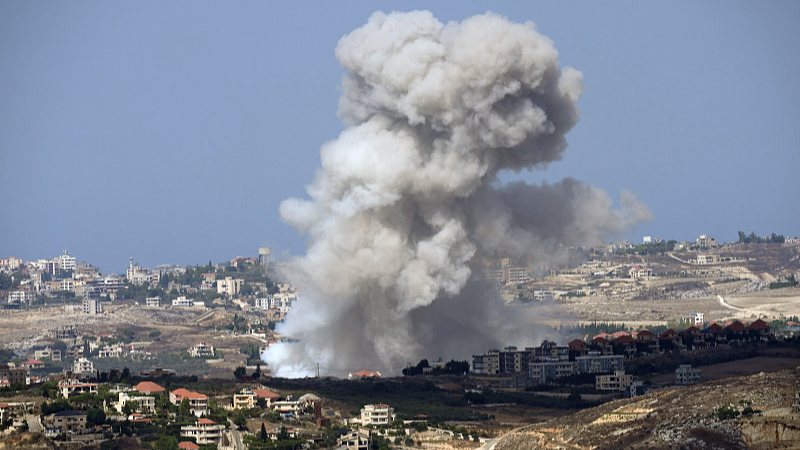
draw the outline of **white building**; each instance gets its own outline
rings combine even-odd
[[[11,304],[29,303],[35,299],[35,295],[34,292],[26,290],[15,290],[9,292],[8,299],[8,303]]]
[[[190,437],[195,438],[197,444],[215,444],[219,446],[225,443],[224,438],[225,425],[218,424],[211,420],[206,418],[198,418],[196,425],[181,426],[180,436],[184,437]]]
[[[676,378],[675,384],[682,385],[694,384],[700,381],[701,377],[701,369],[697,368],[693,370],[692,366],[687,364],[688,365],[681,365],[675,370]]]
[[[212,346],[204,342],[198,342],[192,347],[188,351],[191,357],[215,357],[215,348]]]
[[[395,417],[395,413],[393,408],[385,404],[369,404],[371,405],[366,405],[362,408],[360,421],[361,425],[374,425],[378,426],[391,424]]]
[[[649,279],[652,275],[652,269],[648,267],[638,266],[633,266],[629,271],[629,276],[634,279]]]
[[[145,303],[147,307],[156,307],[156,308],[160,307],[160,303],[161,301],[160,297],[156,296],[157,297],[148,297],[145,299]]]
[[[185,296],[181,296],[177,298],[172,300],[172,306],[175,307],[191,307],[195,306],[195,301],[191,299],[187,299]]]
[[[60,270],[64,271],[71,270],[75,270],[77,266],[77,262],[75,257],[70,256],[68,251],[66,251],[58,258],[59,266]]]
[[[217,291],[220,295],[221,294],[228,296],[229,298],[237,295],[239,292],[244,281],[243,279],[234,279],[231,277],[227,277],[224,279],[220,279],[216,281]]]
[[[130,259],[129,267],[126,271],[126,279],[131,283],[136,285],[157,283],[160,279],[160,272],[151,272],[149,268],[143,268],[133,263],[132,256]]]
[[[118,402],[115,403],[114,406],[118,412],[122,413],[125,404],[134,401],[138,403],[138,406],[135,412],[142,413],[155,413],[155,397],[151,396],[131,396],[124,392],[120,392]]]
[[[710,237],[706,235],[700,235],[696,241],[697,246],[701,248],[710,248],[717,247],[718,245],[713,237]]]
[[[73,374],[94,374],[94,370],[92,362],[85,358],[82,357],[75,360],[73,364]]]
[[[715,264],[719,262],[719,258],[717,254],[703,253],[699,253],[696,258],[697,264],[704,265]]]
[[[100,301],[95,299],[84,298],[82,303],[83,309],[83,314],[96,315],[102,313],[102,307]]]

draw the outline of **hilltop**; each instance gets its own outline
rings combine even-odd
[[[589,449],[599,450],[606,449],[786,449],[800,447],[800,413],[792,410],[792,404],[800,387],[800,367],[778,372],[723,379],[686,387],[663,389],[644,396],[614,401],[528,427],[507,435],[496,444],[494,450]]]

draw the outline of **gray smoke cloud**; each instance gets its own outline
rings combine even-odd
[[[498,171],[542,169],[560,159],[566,147],[565,135],[576,123],[580,113],[575,104],[583,92],[582,74],[571,68],[561,68],[552,41],[538,33],[533,23],[518,24],[491,13],[443,25],[427,10],[407,13],[374,13],[365,25],[340,39],[335,55],[347,72],[343,80],[339,115],[348,128],[321,148],[321,168],[307,190],[310,200],[288,199],[280,207],[281,218],[308,236],[307,254],[292,261],[287,276],[303,289],[301,297],[278,330],[298,341],[271,347],[263,356],[277,376],[301,376],[314,374],[318,363],[323,373],[338,375],[365,369],[393,374],[424,357],[466,358],[491,346],[530,342],[539,337],[526,312],[503,306],[478,269],[478,255],[499,253],[528,261],[551,260],[568,246],[590,244],[650,217],[649,210],[630,193],[622,192],[622,208],[616,210],[606,192],[570,178],[554,184],[499,183]]]

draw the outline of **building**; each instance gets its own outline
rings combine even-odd
[[[90,375],[94,374],[94,370],[93,363],[89,360],[83,357],[80,357],[73,362],[73,374],[83,374]]]
[[[61,350],[57,349],[52,349],[48,346],[47,348],[34,351],[34,359],[42,359],[46,358],[56,362],[62,360],[62,355]]]
[[[200,417],[208,413],[208,396],[182,388],[170,392],[169,397],[171,404],[180,405],[184,399],[188,399],[188,404],[190,409],[195,416]]]
[[[619,370],[610,375],[598,375],[595,377],[596,383],[596,390],[601,391],[606,391],[623,392],[628,391],[633,381],[633,376],[624,372],[624,371]]]
[[[544,361],[534,362],[529,364],[529,375],[528,377],[533,384],[546,384],[552,379],[570,376],[575,373],[575,363],[570,361],[566,361],[555,359],[554,358],[548,361]]]
[[[217,289],[217,293],[225,295],[229,298],[236,296],[240,291],[242,285],[244,281],[243,279],[234,279],[231,277],[227,277],[224,279],[220,279],[216,281]]]
[[[76,433],[86,430],[86,415],[80,411],[72,410],[67,410],[44,416],[44,425],[48,430],[54,430],[54,433],[50,432],[47,434]]]
[[[136,285],[157,283],[160,279],[160,272],[153,272],[148,268],[143,268],[133,263],[132,256],[130,259],[129,267],[126,271],[126,279],[132,284]]]
[[[0,259],[0,272],[11,273],[19,269],[22,265],[23,261],[22,259],[11,256],[12,257]]]
[[[393,422],[395,418],[394,409],[388,405],[384,404],[372,404],[368,405],[365,405],[361,410],[360,424],[365,426],[370,425],[377,425],[375,426],[387,425]]]
[[[697,238],[696,243],[699,248],[713,248],[718,247],[718,244],[716,243],[714,238],[706,235],[701,235]]]
[[[640,380],[634,380],[630,386],[628,396],[630,397],[634,397],[642,395],[646,395],[650,393],[650,387],[646,385]]]
[[[97,394],[97,383],[86,383],[77,379],[72,378],[68,378],[60,381],[58,384],[59,391],[63,397],[67,399],[75,395],[79,395],[85,393]]]
[[[215,348],[212,346],[204,342],[199,342],[188,350],[190,356],[198,358],[213,358],[215,355]]]
[[[257,395],[253,391],[246,388],[243,388],[241,392],[233,395],[232,404],[233,409],[246,409],[253,408],[257,406]]]
[[[0,383],[7,381],[8,385],[21,384],[26,384],[27,379],[28,375],[28,369],[23,367],[17,368],[13,368],[8,365],[0,365]]]
[[[355,373],[348,373],[348,380],[357,379],[377,378],[381,378],[380,372],[374,372],[366,370],[362,370]]]
[[[258,250],[258,263],[263,267],[268,269],[270,264],[271,248],[269,247],[260,247]]]
[[[697,264],[704,265],[715,264],[719,262],[719,258],[717,254],[703,253],[699,253],[696,258]]]
[[[692,325],[702,325],[704,322],[704,313],[691,311],[688,316],[684,320]]]
[[[265,399],[267,408],[271,408],[274,402],[279,400],[281,397],[280,395],[274,392],[270,391],[266,389],[253,389],[252,391],[258,398]]]
[[[145,305],[148,307],[153,307],[157,308],[160,307],[161,299],[161,298],[157,296],[155,297],[147,297],[145,300]]]
[[[472,371],[476,374],[481,375],[494,375],[500,373],[499,368],[500,364],[499,359],[500,350],[492,349],[487,354],[481,355],[473,355]]]
[[[140,393],[149,394],[156,394],[164,392],[166,389],[157,384],[153,382],[147,381],[143,381],[132,388]]]
[[[84,298],[82,303],[83,309],[83,314],[96,315],[102,313],[102,307],[100,301],[97,299]]]
[[[134,402],[138,405],[135,409],[135,412],[140,413],[155,413],[155,397],[151,396],[131,396],[124,392],[120,392],[119,395],[118,401],[114,406],[118,412],[122,413],[126,403]]]
[[[371,440],[370,431],[367,429],[358,428],[360,429],[350,431],[338,438],[337,443],[339,449],[345,448],[348,450],[369,450],[371,447]]]
[[[585,356],[580,356],[575,358],[576,372],[580,374],[589,373],[594,373],[598,374],[605,373],[610,373],[623,370],[624,358],[622,355],[605,355],[598,351],[591,351]]]
[[[225,425],[218,424],[211,420],[206,418],[199,418],[195,425],[181,426],[180,436],[183,437],[195,438],[197,444],[214,444],[218,446],[225,444],[224,437]]]
[[[676,378],[675,383],[679,385],[685,385],[694,384],[699,382],[701,378],[701,369],[697,368],[693,369],[692,366],[687,364],[688,365],[681,365],[675,370]]]
[[[32,302],[35,298],[35,293],[31,291],[24,289],[20,289],[16,290],[10,291],[9,290],[7,303],[11,305],[16,304],[28,303]]]
[[[45,363],[37,359],[31,358],[26,361],[19,364],[22,367],[30,370],[35,369],[41,369],[45,367]]]
[[[648,279],[652,277],[652,269],[648,267],[640,266],[632,266],[629,272],[629,277],[635,279]]]

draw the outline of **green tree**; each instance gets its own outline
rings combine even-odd
[[[163,436],[151,444],[153,450],[178,450],[178,439],[174,436]]]
[[[264,423],[262,422],[260,431],[259,438],[261,442],[268,442],[269,439],[266,428]]]
[[[87,427],[93,427],[98,425],[102,425],[106,422],[106,417],[105,413],[102,409],[98,408],[92,408],[87,411],[86,416],[86,423]]]
[[[237,426],[238,429],[242,429],[246,424],[247,422],[247,418],[240,410],[232,419],[233,424]]]

